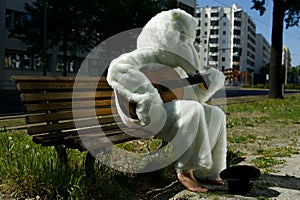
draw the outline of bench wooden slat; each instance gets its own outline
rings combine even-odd
[[[35,136],[33,136],[34,143],[41,144],[44,146],[50,145],[63,145],[70,144],[70,139],[78,142],[79,143],[84,142],[89,143],[89,141],[102,140],[102,138],[106,137],[110,142],[111,140],[114,144],[119,142],[115,139],[121,136],[123,141],[124,134],[125,135],[129,136],[128,138],[134,139],[134,137],[127,134],[123,131],[125,130],[132,131],[132,130],[128,128],[124,128],[123,130],[119,129],[113,130],[115,131],[110,130],[107,132],[103,131],[99,131],[99,127],[98,129],[94,128],[92,128],[90,132],[85,134],[78,135],[77,132],[73,131],[68,132],[64,133],[54,134],[47,134]]]
[[[94,148],[95,149],[100,149],[105,148],[111,146],[111,143],[116,144],[117,144],[134,140],[135,138],[129,135],[125,134],[121,134],[119,135],[115,135],[110,138],[109,141],[105,140],[99,140],[99,141],[97,144]],[[78,139],[67,139],[63,140],[63,144],[61,139],[54,140],[50,140],[46,142],[40,143],[43,146],[53,146],[62,144],[66,146],[68,148],[75,148],[81,150],[86,150],[84,146],[80,142],[80,138],[76,138]],[[38,142],[36,139],[34,140],[37,142]],[[88,148],[91,149],[91,148],[92,147]]]
[[[87,140],[91,140],[91,138],[98,138],[109,137],[113,135],[123,134],[124,132],[123,130],[119,129],[113,130],[115,131],[110,131],[106,132],[102,130],[100,132],[99,129],[92,128],[91,130],[85,130],[88,132],[80,135],[82,136],[79,136],[77,132],[75,131],[66,132],[62,133],[46,134],[39,135],[35,136],[32,136],[35,138],[36,142],[41,143],[47,142],[50,140],[60,140],[73,138],[74,139],[79,137],[83,137],[82,138]]]
[[[26,123],[31,125],[27,128],[28,134],[32,136],[34,142],[46,146],[64,145],[68,148],[73,148],[81,150],[85,150],[84,143],[92,143],[97,142],[95,148],[102,148],[110,146],[112,143],[116,144],[133,140],[138,139],[130,135],[134,130],[135,135],[137,130],[130,129],[122,121],[116,111],[113,95],[113,90],[107,82],[105,77],[97,78],[99,77],[55,77],[33,76],[13,76],[12,79],[15,83],[20,93],[20,97],[26,113]],[[141,131],[140,135],[146,135]],[[77,117],[75,120],[73,114]],[[77,90],[74,92],[74,88]]]
[[[76,126],[74,121],[68,121],[60,123],[47,124],[28,127],[28,131],[29,135],[34,135],[49,132],[59,132],[63,130],[70,130],[79,128],[90,127],[96,126],[109,124],[112,123],[116,123],[116,121],[119,121],[120,122],[121,120],[119,116],[112,116],[110,117],[105,117],[94,120],[89,119],[85,120],[80,120],[76,122]]]
[[[65,81],[69,81],[74,82],[76,78],[77,81],[98,81],[99,79],[100,83],[102,81],[107,82],[105,77],[91,77],[85,76],[87,77],[81,76],[74,77],[76,76],[70,77],[66,77],[58,76],[60,77],[42,76],[12,76],[11,79],[14,83],[25,82],[29,82],[46,81],[58,82]]]
[[[28,93],[30,94],[25,93],[21,94],[21,101],[24,102],[32,102],[49,101],[68,100],[72,100],[73,94],[76,99],[86,99],[103,98],[107,98],[105,99],[111,98],[112,94],[112,91],[106,91],[86,92],[77,92],[75,95],[72,91],[70,92],[63,92],[57,93],[53,92],[45,93]]]
[[[17,84],[17,87],[19,91],[26,92],[24,91],[44,90],[48,91],[49,90],[73,90],[74,86],[74,82],[72,81],[57,82],[49,81],[39,81],[35,82],[21,82]],[[106,90],[110,90],[112,89],[108,84],[107,82],[102,82],[82,81],[78,81],[80,82],[76,82],[76,86],[78,89],[87,90],[94,90],[99,89]]]
[[[76,114],[76,117],[79,118],[86,118],[90,117],[101,116],[112,115],[113,113],[112,108],[102,108],[98,109],[80,110],[79,110],[74,113],[71,111],[63,112],[51,113],[30,115],[26,116],[26,121],[28,124],[44,122],[50,122],[64,120],[68,120],[73,118],[74,117],[73,114]]]
[[[71,103],[73,102],[55,102],[40,104],[42,103],[25,104],[24,107],[25,111],[29,113],[35,112],[46,111],[65,110],[71,109],[74,107],[73,106],[80,109],[81,108],[91,108],[92,105],[95,105],[95,108],[98,108],[111,106],[111,104],[114,104],[114,100],[108,100],[102,99],[104,100],[82,101],[78,101]]]

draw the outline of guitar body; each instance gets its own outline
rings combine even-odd
[[[196,74],[185,79],[181,79],[179,75],[176,70],[170,67],[159,67],[159,68],[151,70],[144,68],[140,69],[141,72],[145,74],[146,77],[150,80],[152,84],[158,91],[164,103],[169,102],[175,99],[181,99],[184,94],[184,87],[194,84],[198,83],[203,85],[203,89],[207,89],[209,84],[204,81],[204,77],[200,74]],[[133,119],[138,119],[136,112],[136,102],[131,102],[123,96],[121,94],[117,94],[118,98],[118,103],[124,114],[131,117]]]
[[[169,102],[175,99],[179,99],[183,97],[184,93],[184,89],[183,87],[175,88],[171,89],[167,84],[168,81],[177,80],[181,78],[177,72],[172,68],[168,67],[162,67],[157,70],[153,71],[151,71],[143,67],[140,71],[144,73],[158,91],[164,103],[165,102]]]

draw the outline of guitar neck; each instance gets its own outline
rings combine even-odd
[[[210,85],[209,79],[208,79],[207,75],[203,75],[199,73],[192,75],[186,78],[177,80],[170,80],[161,82],[160,84],[170,89],[180,88],[181,87],[185,87],[189,85],[199,84],[203,84],[204,88],[207,89]]]

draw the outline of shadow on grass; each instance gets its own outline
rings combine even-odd
[[[284,176],[268,174],[264,174],[260,176],[260,180],[255,181],[252,188],[250,192],[246,194],[240,195],[239,196],[258,198],[258,197],[265,198],[275,198],[282,194],[271,187],[276,187],[293,190],[300,190],[300,178],[288,176]],[[233,195],[228,192],[227,185],[221,186],[210,185],[205,183],[200,183],[205,187],[209,189],[209,193],[204,194],[200,194],[189,192],[185,190],[185,188],[177,181],[173,181],[172,183],[161,188],[157,188],[157,189],[149,192],[145,195],[143,199],[151,199],[160,200],[174,198],[174,196],[178,196],[179,199],[183,199],[194,196],[205,197],[232,197]],[[182,195],[177,195],[182,192]],[[187,192],[183,192],[184,190]]]

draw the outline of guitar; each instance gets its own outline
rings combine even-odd
[[[176,99],[181,99],[184,94],[184,87],[191,85],[198,84],[203,90],[207,90],[209,88],[210,84],[208,77],[208,75],[197,73],[190,76],[186,78],[180,78],[179,74],[173,68],[169,67],[162,67],[153,71],[145,68],[140,69],[141,72],[145,74],[146,77],[150,80],[152,84],[158,91],[164,103],[169,102]],[[128,101],[123,95],[117,94],[120,107],[125,114],[133,119],[138,119],[136,112],[136,103]]]

